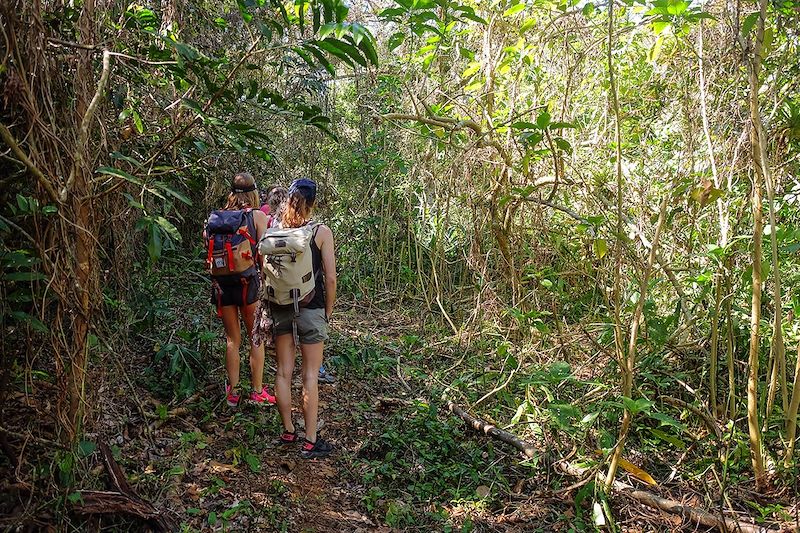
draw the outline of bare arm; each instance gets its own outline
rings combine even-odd
[[[334,240],[332,232],[327,226],[321,225],[317,231],[316,242],[321,252],[324,277],[325,291],[325,313],[327,318],[331,317],[336,298],[337,282],[336,264],[335,253]]]

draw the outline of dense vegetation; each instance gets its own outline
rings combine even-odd
[[[653,509],[654,494],[710,515],[703,527],[799,528],[797,426],[800,403],[800,261],[800,158],[800,4],[791,0],[732,2],[673,0],[496,0],[385,0],[347,5],[341,0],[119,1],[6,0],[0,4],[0,184],[0,315],[2,359],[0,370],[0,522],[4,528],[139,528],[143,519],[161,529],[451,529],[696,530],[699,514]],[[328,356],[341,381],[322,398],[326,431],[341,449],[330,463],[299,465],[270,443],[280,426],[275,412],[229,412],[221,404],[221,328],[212,316],[200,245],[201,228],[208,211],[220,205],[233,173],[251,171],[262,186],[308,175],[320,183],[320,214],[336,235],[341,297]],[[503,428],[504,442],[475,432],[451,411]],[[98,492],[119,469],[116,501]]]

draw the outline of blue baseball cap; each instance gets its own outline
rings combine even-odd
[[[312,179],[302,178],[293,181],[288,189],[288,194],[290,195],[297,192],[305,198],[309,202],[314,202],[316,195],[317,185]]]

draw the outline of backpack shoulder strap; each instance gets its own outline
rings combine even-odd
[[[247,231],[251,238],[250,242],[251,246],[251,250],[255,259],[256,264],[258,267],[258,260],[257,260],[259,253],[258,254],[257,229],[255,224],[253,210],[250,208],[244,210],[244,215],[247,227]]]

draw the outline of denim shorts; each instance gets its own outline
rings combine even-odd
[[[259,292],[260,282],[260,277],[254,267],[240,274],[236,274],[221,276],[213,276],[211,302],[218,307],[231,306],[243,307],[251,304],[257,301]]]
[[[314,344],[325,341],[329,338],[328,333],[328,325],[324,308],[300,308],[300,313],[297,319],[297,330],[299,339],[301,344]],[[271,305],[274,337],[293,333],[292,321],[294,317],[294,311],[293,306],[281,306]]]

